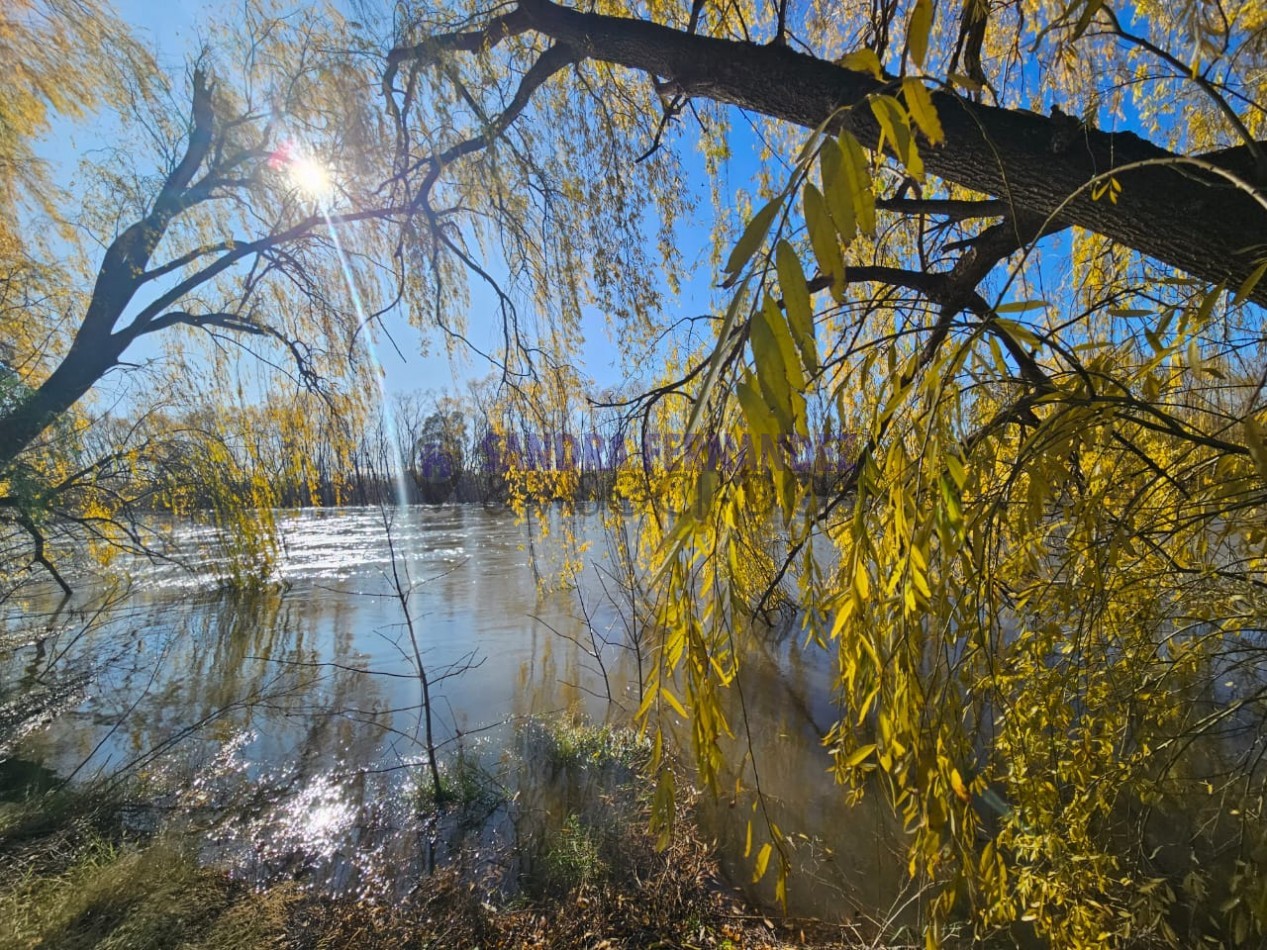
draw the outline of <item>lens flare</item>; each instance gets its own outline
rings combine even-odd
[[[329,170],[317,160],[306,157],[294,158],[289,164],[288,172],[291,183],[314,199],[322,199],[330,194],[333,186]]]

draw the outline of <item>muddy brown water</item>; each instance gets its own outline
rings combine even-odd
[[[638,664],[618,583],[619,571],[598,517],[583,517],[567,526],[590,542],[579,592],[542,590],[560,554],[557,537],[533,540],[511,514],[474,507],[416,508],[397,513],[392,531],[398,566],[409,574],[411,615],[432,685],[434,724],[445,768],[478,765],[469,772],[495,787],[485,809],[439,820],[418,805],[424,783],[420,692],[408,632],[389,580],[391,560],[379,509],[310,510],[279,515],[285,543],[278,586],[243,592],[218,584],[214,562],[197,558],[208,529],[191,524],[173,526],[171,541],[193,564],[135,563],[128,589],[109,593],[92,581],[60,608],[51,590],[10,604],[0,665],[0,712],[25,723],[0,750],[0,797],[64,778],[81,784],[126,770],[153,789],[158,806],[139,818],[197,838],[204,855],[248,879],[297,878],[335,894],[398,895],[424,885],[428,870],[461,854],[477,872],[515,877],[504,864],[525,835],[529,811],[547,824],[584,805],[586,791],[541,765],[538,742],[543,724],[572,717],[626,725],[638,705]],[[884,914],[905,900],[899,835],[879,802],[848,808],[819,739],[833,721],[829,654],[804,642],[794,624],[780,636],[753,635],[729,716],[737,734],[722,787],[742,791],[704,802],[700,813],[729,877],[759,901],[771,900],[771,880],[754,887],[744,851],[755,776],[759,776],[769,815],[797,841],[789,911],[831,918]]]

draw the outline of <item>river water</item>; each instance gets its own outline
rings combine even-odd
[[[216,580],[215,564],[138,563],[126,590],[103,591],[99,584],[60,606],[53,594],[29,597],[8,614],[0,663],[0,721],[28,723],[0,754],[0,794],[70,778],[74,783],[126,772],[151,787],[160,807],[136,818],[198,836],[199,846],[212,859],[257,882],[279,875],[337,894],[387,896],[423,886],[429,869],[461,851],[494,855],[513,832],[503,810],[492,807],[480,827],[446,825],[417,808],[418,788],[424,782],[420,689],[408,626],[390,580],[393,561],[380,509],[308,510],[281,514],[283,583],[255,591],[228,590]],[[638,654],[632,648],[614,560],[597,517],[554,527],[551,539],[506,514],[476,507],[414,508],[394,513],[392,536],[397,569],[408,574],[410,612],[432,692],[436,738],[445,766],[474,761],[500,785],[504,796],[550,813],[564,807],[538,787],[534,771],[506,765],[533,759],[532,729],[567,716],[625,725],[638,705]],[[832,722],[831,656],[802,642],[796,630],[752,637],[731,724],[746,712],[752,747],[728,750],[736,769],[724,778],[725,788],[741,777],[744,790],[736,798],[705,800],[699,811],[706,830],[717,839],[722,866],[756,901],[769,901],[771,882],[749,884],[750,867],[743,857],[754,775],[759,775],[770,816],[798,842],[790,911],[835,919],[882,912],[903,901],[899,842],[892,819],[876,803],[848,808],[828,772],[820,738]],[[551,590],[563,526],[589,540],[578,590]],[[205,545],[207,528],[180,525],[171,533],[174,546],[190,553]]]

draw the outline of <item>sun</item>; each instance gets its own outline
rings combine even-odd
[[[311,197],[318,199],[326,197],[331,193],[333,185],[328,168],[317,160],[306,157],[294,158],[289,164],[288,172],[291,183]]]

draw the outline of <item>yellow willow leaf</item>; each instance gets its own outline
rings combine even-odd
[[[902,404],[912,388],[912,383],[908,381],[906,385],[900,386],[892,392],[882,408],[878,418],[878,425],[885,425],[892,416]]]
[[[1200,371],[1203,365],[1199,346],[1196,339],[1192,338],[1188,342],[1186,349],[1187,353],[1187,361],[1191,370],[1196,371]]]
[[[796,351],[796,346],[789,322],[790,314],[787,318],[772,297],[768,294],[763,301],[763,311],[780,352],[789,385],[795,392],[803,393],[806,387],[804,372]]]
[[[1027,326],[1016,321],[999,317],[994,320],[994,324],[1009,337],[1032,348],[1040,347],[1041,342],[1032,330]],[[1028,302],[1032,303],[1042,303],[1040,302]]]
[[[660,695],[682,719],[687,720],[690,718],[684,706],[677,698],[667,687],[661,686],[660,691]]]
[[[838,302],[842,300],[845,283],[845,267],[836,231],[822,193],[811,183],[806,183],[803,193],[803,209],[811,244],[821,273],[832,278],[831,293]]]
[[[840,632],[848,622],[857,607],[858,602],[858,598],[850,598],[845,600],[843,604],[837,612],[831,629],[828,635],[830,639],[834,639],[839,636]]]
[[[818,364],[811,300],[805,275],[798,256],[786,240],[781,240],[776,247],[776,266],[789,326],[806,372],[813,374],[818,372]]]
[[[864,48],[846,54],[837,61],[840,66],[855,71],[868,73],[878,80],[884,77],[879,59],[874,49]]]
[[[1001,305],[996,308],[996,313],[1017,313],[1026,312],[1038,309],[1046,309],[1049,305],[1045,300],[1030,300],[1014,301]]]
[[[697,478],[695,495],[693,501],[693,512],[697,520],[701,522],[705,521],[711,509],[711,505],[719,483],[719,474],[714,471],[702,471]]]
[[[1238,289],[1232,302],[1234,306],[1243,302],[1254,290],[1267,272],[1267,258],[1255,267]]]
[[[1204,296],[1196,315],[1194,331],[1204,327],[1208,324],[1214,307],[1223,292],[1225,284],[1221,282]]]
[[[635,716],[635,720],[642,720],[647,714],[653,706],[658,695],[659,689],[658,685],[655,681],[647,683],[641,704]]]
[[[860,600],[866,600],[870,595],[871,589],[869,573],[861,559],[858,559],[855,564],[854,579],[854,588]]]
[[[766,295],[763,305],[763,310],[780,352],[789,390],[790,410],[794,429],[802,435],[807,435],[804,392],[808,386],[788,321],[771,295]]]
[[[657,550],[657,555],[660,560],[660,564],[654,575],[654,582],[658,583],[668,573],[672,570],[677,555],[696,529],[697,523],[690,512],[684,511],[678,517],[671,531],[661,542]]]
[[[939,144],[944,141],[945,135],[930,94],[922,81],[913,77],[906,77],[902,83],[902,92],[912,119],[931,144]]]
[[[957,769],[952,769],[950,776],[950,781],[952,789],[956,795],[964,802],[970,802],[971,796],[964,782],[960,773]]]
[[[886,95],[877,95],[870,98],[871,109],[881,128],[881,134],[877,149],[883,153],[886,142],[892,146],[894,152],[912,177],[923,178],[923,165],[910,128],[910,120],[901,104],[896,98]]]
[[[754,436],[771,435],[777,432],[777,424],[767,404],[758,391],[757,386],[750,374],[745,374],[745,378],[736,385],[736,393],[750,430]]]
[[[776,334],[775,325],[783,323],[782,315],[776,311],[773,321],[769,312],[772,302],[767,294],[766,303],[771,305],[760,307],[752,316],[750,328],[750,342],[753,355],[757,380],[766,403],[778,424],[776,431],[780,433],[791,432],[794,424],[792,397],[782,348]]]
[[[978,93],[984,90],[982,83],[968,76],[954,72],[950,72],[947,78],[954,84],[962,87],[971,92]]]
[[[993,368],[997,376],[1001,378],[1007,378],[1009,374],[1008,366],[1003,356],[1002,350],[996,337],[992,334],[987,342],[991,357],[991,366],[986,368]],[[983,367],[987,367],[983,358],[982,363]]]
[[[670,669],[676,668],[685,652],[688,642],[689,631],[687,623],[679,612],[676,618],[679,622],[669,622],[665,631],[662,648],[662,654],[666,666]],[[678,708],[675,697],[670,697],[669,704]],[[661,684],[661,693],[668,693],[667,688]]]
[[[797,482],[792,473],[780,467],[775,467],[772,473],[772,478],[785,524],[790,524],[795,510],[797,495]]]
[[[747,822],[746,839],[745,848],[742,856],[746,859],[750,857],[752,847],[753,833],[753,828],[751,818]]]
[[[841,146],[834,141],[827,140],[820,153],[820,165],[825,202],[841,238],[847,247],[854,239],[858,230],[852,179],[844,164],[845,158]]]
[[[656,836],[656,849],[663,852],[671,842],[674,819],[675,799],[675,786],[672,772],[666,768],[661,768],[658,778],[656,790],[652,799],[650,819],[650,829]]]
[[[910,558],[912,562],[919,570],[926,571],[928,566],[927,557],[922,547],[918,544],[913,544],[910,549]]]
[[[1258,472],[1263,478],[1267,479],[1267,443],[1265,443],[1263,431],[1257,420],[1248,415],[1243,421],[1243,426],[1245,433],[1246,443]]]
[[[1088,29],[1095,15],[1104,4],[1106,0],[1085,0],[1085,5],[1073,31],[1073,38],[1077,39]]]
[[[839,141],[842,158],[840,166],[847,185],[850,202],[860,231],[869,236],[873,236],[876,228],[875,201],[871,186],[871,177],[870,168],[860,142],[849,131],[841,132]]]
[[[844,760],[843,768],[853,768],[858,766],[871,756],[878,746],[873,743],[859,747]]]
[[[948,522],[955,531],[960,531],[963,526],[962,502],[959,487],[955,482],[952,474],[951,478],[941,477],[939,483]]]
[[[772,850],[772,844],[766,843],[760,848],[755,864],[752,882],[757,883],[765,876]]]
[[[732,280],[748,263],[764,241],[772,223],[782,206],[783,196],[778,196],[770,201],[757,212],[749,222],[739,240],[732,250],[724,269]]]
[[[933,18],[933,5],[932,0],[916,0],[908,22],[907,39],[907,45],[913,60],[918,66],[923,67],[927,53]]]
[[[910,573],[912,586],[917,593],[926,599],[931,599],[931,590],[928,582],[926,573],[921,569],[912,563]]]

